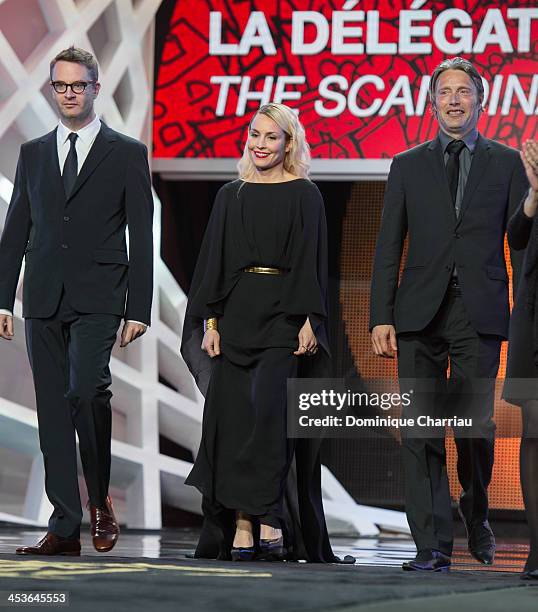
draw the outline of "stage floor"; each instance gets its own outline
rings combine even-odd
[[[270,611],[314,611],[351,612],[358,610],[365,612],[428,610],[435,605],[435,612],[454,610],[459,606],[492,612],[511,610],[536,612],[538,606],[538,584],[523,582],[518,577],[529,549],[523,541],[499,539],[495,565],[487,568],[475,562],[468,554],[463,540],[457,541],[452,570],[446,574],[425,575],[400,570],[401,561],[414,557],[414,548],[410,539],[389,537],[350,540],[338,538],[332,540],[335,551],[340,557],[350,553],[358,559],[355,565],[320,565],[297,563],[236,563],[189,559],[184,554],[192,552],[197,533],[192,530],[169,529],[156,533],[124,531],[114,551],[105,555],[94,552],[88,535],[83,536],[82,557],[45,558],[16,556],[13,551],[18,545],[34,543],[40,536],[40,531],[5,527],[0,530],[0,591],[69,591],[70,608],[77,611],[174,610],[233,612]]]

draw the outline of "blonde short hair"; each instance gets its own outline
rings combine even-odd
[[[253,116],[248,127],[249,132],[256,115],[262,114],[273,120],[284,132],[287,140],[291,145],[284,159],[284,169],[290,173],[302,178],[308,178],[311,161],[310,149],[306,140],[305,131],[296,113],[289,107],[283,104],[275,103],[270,103],[262,106]],[[256,171],[246,141],[243,154],[237,165],[240,178],[247,181],[253,177]]]

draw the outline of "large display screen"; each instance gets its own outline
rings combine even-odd
[[[194,175],[233,175],[237,159],[242,153],[249,119],[260,104],[275,100],[296,108],[305,127],[312,152],[314,178],[383,178],[387,174],[391,158],[398,152],[436,136],[437,125],[428,105],[429,74],[444,58],[459,55],[472,60],[483,77],[486,95],[480,130],[486,136],[516,147],[537,132],[538,77],[535,73],[538,56],[538,8],[533,0],[511,0],[507,2],[456,0],[450,3],[430,0],[296,0],[174,0],[160,14],[157,66],[155,81],[154,150],[155,170]]]

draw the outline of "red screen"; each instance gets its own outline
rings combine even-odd
[[[391,158],[394,154],[433,137],[438,127],[430,111],[427,98],[428,74],[446,57],[460,55],[474,62],[485,81],[487,98],[478,129],[486,136],[518,148],[523,140],[536,136],[538,78],[535,74],[538,55],[538,11],[533,0],[512,0],[508,3],[455,0],[447,10],[447,2],[420,0],[366,0],[358,1],[298,0],[252,0],[246,3],[227,0],[177,0],[168,28],[156,77],[154,125],[155,158],[238,158],[242,152],[249,118],[262,102],[281,101],[298,109],[315,159],[370,159]]]

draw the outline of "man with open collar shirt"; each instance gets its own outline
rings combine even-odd
[[[507,220],[521,201],[528,187],[523,167],[517,151],[484,137],[476,130],[484,96],[483,82],[475,67],[467,59],[455,58],[443,61],[433,72],[430,87],[430,101],[440,129],[437,138],[394,157],[387,183],[381,226],[376,248],[371,291],[370,328],[374,353],[385,358],[398,357],[399,380],[432,383],[433,394],[415,396],[414,414],[451,416],[457,403],[464,404],[470,380],[485,383],[472,401],[474,419],[480,423],[479,435],[471,437],[461,430],[455,432],[458,455],[457,471],[462,490],[458,508],[466,527],[470,553],[481,563],[492,564],[496,545],[488,520],[487,489],[491,479],[494,456],[494,381],[498,371],[501,342],[507,338],[509,317],[508,280],[504,255],[504,237]],[[453,543],[451,499],[447,475],[444,429],[430,435],[402,435],[402,456],[406,481],[406,512],[417,550],[416,559],[403,564],[403,570],[440,571],[449,569]],[[408,237],[408,255],[399,285],[398,281],[403,245]]]
[[[109,494],[111,429],[110,355],[121,320],[125,318],[120,341],[122,348],[143,334],[150,323],[153,277],[152,198],[146,146],[107,127],[94,113],[94,103],[100,88],[97,63],[89,52],[73,47],[59,53],[50,64],[51,93],[61,121],[52,132],[22,145],[12,195],[0,243],[0,336],[9,341],[13,336],[13,307],[22,260],[25,256],[23,304],[27,348],[34,379],[40,442],[44,460],[46,493],[54,508],[46,535],[36,545],[17,548],[17,554],[52,555],[79,555],[82,512],[78,486],[75,432],[78,436],[81,461],[88,491],[93,545],[100,552],[110,551],[118,539],[119,529]],[[129,254],[127,253],[125,229],[129,226]]]

